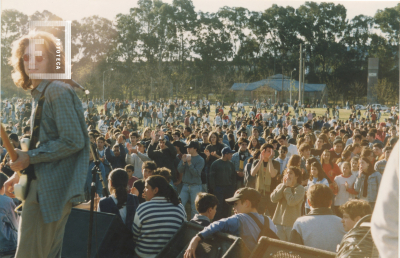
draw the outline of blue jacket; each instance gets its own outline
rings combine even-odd
[[[18,215],[13,211],[16,207],[12,199],[4,195],[0,195],[0,251],[0,255],[6,252],[12,251],[16,250],[17,246],[18,226],[18,219],[19,221]]]
[[[240,159],[239,155],[239,151],[235,153],[234,153],[232,157],[231,161],[234,165],[235,167],[235,171],[239,171]],[[252,157],[249,151],[247,149],[245,152],[245,158],[243,168],[243,171],[249,159]]]
[[[368,202],[376,202],[376,200],[380,184],[382,178],[382,174],[379,172],[374,172],[369,176],[368,181],[367,196]],[[360,176],[362,177],[357,177],[357,178],[354,185],[354,190],[358,192],[358,198],[361,198],[363,195],[364,183],[365,175],[364,173]]]

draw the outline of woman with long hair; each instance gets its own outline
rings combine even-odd
[[[368,201],[373,211],[375,204],[380,184],[382,178],[382,174],[380,172],[374,171],[374,167],[372,162],[366,157],[362,156],[359,160],[359,172],[354,185],[354,189],[358,194],[358,198]]]
[[[220,158],[221,158],[222,154],[221,152],[224,147],[225,147],[220,141],[218,132],[214,131],[213,131],[209,133],[209,137],[208,138],[210,143],[205,149],[204,153],[205,153],[207,157],[206,162],[207,165],[211,166],[212,163],[216,160]]]
[[[269,128],[267,128],[264,130],[263,137],[261,138],[267,139],[268,137],[269,135],[270,137],[270,132],[271,132]]]
[[[340,169],[337,164],[333,163],[331,159],[330,160],[331,155],[330,151],[326,150],[324,150],[321,157],[321,161],[322,167],[326,175],[329,179],[330,183],[330,185],[329,185],[333,192],[336,192],[337,186],[338,185],[334,182],[334,178],[339,175],[341,175],[341,173]]]
[[[373,151],[368,147],[364,147],[362,151],[360,156],[363,157],[367,158],[371,163],[373,166],[375,162],[375,157]]]
[[[132,226],[134,217],[137,209],[139,205],[139,200],[138,196],[128,193],[127,194],[128,181],[129,181],[127,172],[124,169],[118,168],[111,171],[108,177],[108,187],[110,190],[111,195],[109,197],[105,197],[100,200],[98,207],[98,211],[116,214],[125,224],[130,231],[132,230]]]
[[[310,133],[308,134],[307,134],[304,136],[305,142],[306,143],[312,148],[313,147],[315,142],[314,139],[313,135],[314,134]]]
[[[295,154],[291,156],[288,162],[287,167],[298,167],[300,169],[301,162],[301,158],[300,156]]]
[[[329,183],[327,179],[323,169],[321,165],[318,161],[314,161],[310,166],[310,175],[308,180],[307,185],[305,188],[306,192],[312,185],[319,184],[323,184],[327,186],[329,186]],[[310,211],[310,207],[306,199],[305,204],[305,214],[308,214]]]
[[[256,137],[251,136],[250,139],[249,146],[248,144],[248,149],[250,152],[254,152],[256,149],[260,149],[261,147],[261,145],[259,141]]]
[[[180,202],[177,194],[164,177],[157,175],[153,175],[146,179],[144,193],[146,202],[140,204],[134,217],[133,230],[133,238],[136,243],[135,254],[140,257],[155,257],[179,229],[186,220],[186,216],[185,209]]]
[[[150,127],[145,127],[143,130],[140,143],[145,147],[145,149],[146,151],[151,141],[151,133],[152,131]]]
[[[352,151],[350,150],[352,149],[348,149],[348,150],[343,151],[340,158],[338,159],[337,159],[336,163],[340,168],[341,166],[344,162],[350,162],[351,158]]]

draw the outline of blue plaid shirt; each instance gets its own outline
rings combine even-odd
[[[62,214],[63,209],[67,202],[79,202],[84,200],[84,185],[86,180],[89,157],[89,139],[84,117],[83,112],[82,104],[75,91],[70,85],[59,81],[53,81],[46,89],[40,128],[39,143],[37,149],[29,150],[30,163],[34,165],[35,172],[38,183],[38,193],[40,208],[45,223],[49,223],[60,219]],[[33,98],[31,122],[34,121],[33,115],[44,88],[48,81],[44,80],[31,93]]]

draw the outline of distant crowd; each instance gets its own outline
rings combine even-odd
[[[369,108],[363,112],[349,106],[352,114],[346,119],[339,119],[340,107],[326,107],[325,115],[319,116],[308,107],[294,103],[292,115],[287,104],[256,100],[248,109],[240,102],[229,104],[217,101],[215,105],[204,99],[193,101],[178,99],[153,101],[89,100],[82,105],[91,143],[96,149],[96,157],[90,154],[85,189],[86,201],[90,201],[92,173],[95,159],[100,159],[100,170],[110,196],[103,196],[103,186],[97,177],[97,211],[115,213],[133,233],[136,257],[155,257],[186,220],[205,227],[190,243],[184,257],[192,257],[199,242],[217,232],[229,233],[241,237],[249,250],[253,250],[262,232],[271,237],[290,242],[334,252],[346,234],[363,217],[374,211],[382,178],[392,152],[397,152],[399,131],[398,115],[394,113],[383,121],[380,112]],[[21,148],[20,139],[30,134],[31,103],[27,100],[16,99],[4,103],[2,121],[15,148]],[[12,172],[7,169],[7,150],[0,148],[1,159],[0,188],[0,207],[10,211],[16,206],[2,207],[5,197],[3,184]],[[1,216],[8,219],[14,231],[0,231],[0,239],[7,239],[9,248],[15,243],[18,225],[18,215],[0,210]],[[88,209],[87,203],[82,203],[78,207]],[[0,251],[6,242],[0,241]],[[210,114],[215,112],[215,117],[211,119]],[[266,224],[269,230],[262,230]]]

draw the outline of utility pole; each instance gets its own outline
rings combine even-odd
[[[151,100],[151,95],[153,92],[153,81],[151,76],[151,87],[150,98]]]
[[[300,59],[299,76],[299,98],[298,102],[299,101],[298,105],[300,105],[301,99],[302,93],[301,89],[302,77],[302,73],[303,75],[302,70],[303,72],[302,65],[302,43],[300,43]]]
[[[283,72],[284,74],[284,67],[282,63],[282,90],[280,96],[281,94],[281,103],[285,102],[284,101],[284,97],[283,99],[284,95],[283,97],[284,89],[284,77]]]
[[[303,80],[302,95],[302,104],[304,104],[304,100],[305,88],[305,58],[303,58],[303,74],[302,78]]]
[[[291,92],[292,88],[292,81],[293,83],[292,79],[292,75],[293,71],[296,71],[296,68],[294,68],[291,72],[290,87],[290,103],[289,104],[291,107],[292,103],[292,90]]]

